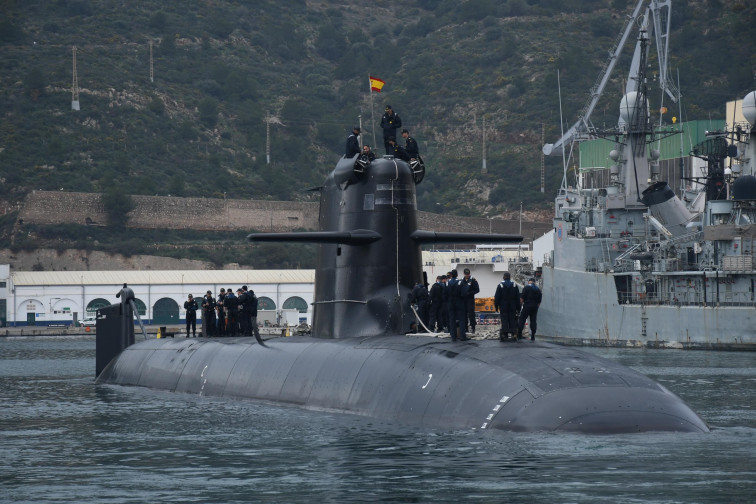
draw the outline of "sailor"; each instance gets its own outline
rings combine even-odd
[[[436,281],[431,288],[429,294],[430,303],[429,324],[429,329],[433,332],[442,332],[445,325],[443,321],[445,320],[445,316],[443,312],[443,300],[445,292],[445,286],[442,280],[442,276],[437,276]]]
[[[246,293],[246,298],[247,304],[245,307],[245,312],[249,318],[249,328],[259,344],[263,344],[258,327],[257,317],[258,315],[258,299],[253,290],[248,290]],[[248,289],[245,285],[243,289]]]
[[[404,160],[405,161],[409,161],[409,158],[406,153],[403,147],[397,144],[395,139],[393,136],[388,138],[388,149],[387,154],[393,156],[398,159]]]
[[[537,325],[536,321],[538,308],[539,308],[542,298],[541,290],[535,284],[535,278],[529,278],[528,285],[523,288],[520,296],[520,300],[522,307],[519,320],[518,331],[518,339],[522,339],[522,333],[525,325],[526,319],[530,318],[530,328],[531,340],[535,340]]]
[[[238,313],[237,318],[241,334],[246,336],[251,334],[251,330],[248,324],[248,317],[246,311],[247,305],[246,294],[244,288],[239,288],[236,292],[237,301],[238,309]]]
[[[464,294],[466,318],[466,326],[469,322],[471,332],[474,334],[477,323],[475,312],[475,295],[480,292],[478,281],[472,277],[469,268],[464,268],[464,276],[462,280],[462,291]]]
[[[398,128],[401,128],[402,124],[401,120],[398,114],[394,112],[390,105],[386,105],[385,112],[382,117],[380,125],[383,131],[383,137],[385,150],[387,155],[394,155],[389,144],[389,138],[393,136],[396,140],[396,133]]]
[[[448,304],[449,308],[448,315],[451,339],[455,342],[458,338],[461,341],[467,341],[466,333],[465,312],[465,302],[462,291],[462,284],[457,278],[459,273],[455,270],[451,270],[451,278],[448,282],[447,286],[448,292]]]
[[[215,332],[215,322],[216,318],[215,316],[216,302],[212,295],[212,291],[208,290],[202,301],[202,321],[203,335],[208,336],[213,336]]]
[[[362,149],[361,159],[363,159],[367,161],[371,161],[375,160],[375,155],[371,149],[371,145],[365,144]]]
[[[355,125],[351,133],[346,140],[345,155],[346,158],[352,158],[361,152],[359,144],[360,127]]]
[[[412,304],[416,305],[417,316],[424,326],[428,328],[429,322],[428,318],[429,314],[429,295],[428,290],[422,281],[416,283],[412,291],[410,292],[409,299]]]
[[[224,336],[226,331],[226,314],[224,309],[224,305],[226,293],[224,288],[221,288],[218,295],[216,304],[217,318],[218,328],[217,332],[218,336]]]
[[[496,311],[500,313],[501,323],[501,328],[499,334],[500,341],[505,341],[505,339],[515,335],[518,331],[518,327],[516,317],[520,304],[520,294],[519,289],[515,283],[511,281],[511,277],[509,272],[503,273],[503,280],[497,287],[494,299],[494,306]]]
[[[193,299],[193,295],[189,293],[187,301],[186,300],[184,304],[184,308],[186,311],[186,328],[187,338],[189,337],[190,325],[192,330],[193,335],[196,339],[196,312],[199,308],[197,302]]]
[[[419,150],[418,145],[414,138],[409,135],[409,131],[406,129],[402,129],[402,136],[405,140],[405,144],[404,149],[408,157],[412,160],[419,158]]]
[[[227,335],[234,336],[238,331],[238,299],[230,288],[228,288],[224,300],[224,308],[227,316],[226,329]]]

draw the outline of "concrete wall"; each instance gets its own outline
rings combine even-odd
[[[319,202],[295,202],[256,200],[234,200],[145,196],[131,196],[136,206],[129,214],[128,227],[145,228],[212,230],[250,230],[279,232],[300,229],[317,230],[318,224]],[[35,191],[27,195],[19,214],[19,219],[29,224],[61,224],[65,223],[103,225],[107,224],[107,216],[99,194],[45,191]],[[520,220],[509,220],[463,217],[419,211],[417,216],[419,229],[449,232],[486,232],[518,234],[520,230]],[[552,228],[551,220],[544,222],[522,221],[522,233],[527,242]]]

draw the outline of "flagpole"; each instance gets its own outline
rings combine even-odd
[[[376,148],[375,129],[374,125],[375,123],[374,118],[372,90],[372,83],[370,77],[370,72],[369,74],[368,83],[370,94],[371,116],[371,126],[373,141],[372,148],[374,152]]]

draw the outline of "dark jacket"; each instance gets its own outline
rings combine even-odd
[[[380,125],[383,130],[383,136],[385,140],[392,136],[396,138],[396,132],[397,128],[401,128],[402,122],[398,114],[395,111],[390,117],[387,112],[383,114]]]
[[[216,304],[215,299],[211,296],[208,297],[207,295],[203,298],[202,305],[203,313],[207,313],[214,312]]]
[[[345,154],[345,158],[351,158],[358,154],[362,153],[361,152],[357,136],[353,133],[349,135],[346,141]]]
[[[184,304],[184,308],[187,312],[187,317],[196,317],[196,312],[198,309],[198,305],[196,301],[197,300],[192,299],[192,301],[186,301]]]
[[[429,300],[429,294],[427,288],[421,283],[417,283],[411,292],[410,291],[409,299],[411,303],[420,305],[427,304]]]
[[[238,298],[232,293],[227,293],[224,299],[224,306],[229,314],[234,314],[238,312]]]
[[[536,306],[540,305],[542,298],[542,294],[540,290],[535,284],[529,284],[524,287],[520,296],[523,305],[532,306]]]
[[[460,281],[467,284],[466,288],[462,290],[465,292],[465,299],[474,299],[475,295],[479,293],[480,291],[478,282],[475,278],[471,277],[467,281],[463,277]]]
[[[437,304],[441,304],[443,300],[444,290],[444,285],[440,282],[435,282],[431,288],[429,294],[430,300],[433,305]]]
[[[406,143],[404,149],[407,155],[410,159],[414,159],[418,158],[419,154],[419,150],[417,142],[409,135],[406,139]]]
[[[495,293],[494,304],[496,311],[508,309],[516,311],[519,307],[520,299],[520,294],[519,289],[515,283],[510,280],[505,280],[498,285]]]

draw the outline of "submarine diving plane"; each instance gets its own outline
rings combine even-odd
[[[150,339],[134,342],[133,291],[124,285],[120,302],[97,311],[97,384],[132,386],[235,399],[263,400],[310,409],[358,415],[432,428],[595,433],[618,433],[660,431],[708,432],[708,427],[681,399],[651,379],[625,366],[578,350],[537,341],[503,344],[497,340],[452,341],[448,338],[409,334],[416,321],[408,296],[415,283],[422,281],[421,245],[431,243],[504,243],[521,241],[523,237],[514,235],[434,232],[416,229],[416,187],[423,179],[424,167],[388,156],[367,162],[356,157],[341,159],[320,188],[319,232],[251,234],[249,241],[318,242],[312,334],[267,339],[261,344],[251,337],[208,339]]]

